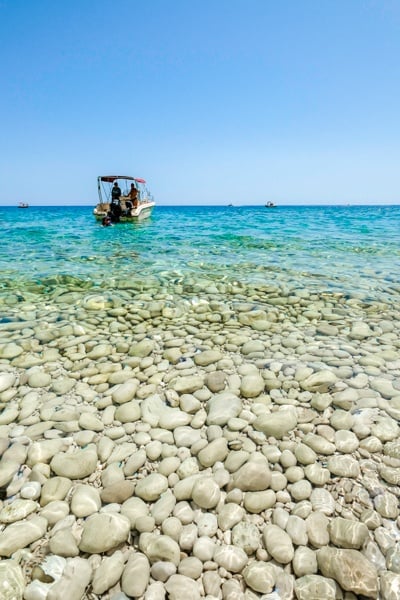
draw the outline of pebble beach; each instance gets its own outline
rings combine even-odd
[[[297,209],[206,208],[189,211],[157,207],[149,224],[102,228],[91,216],[89,207],[59,209],[47,223],[45,209],[33,208],[20,214],[16,209],[2,209],[10,241],[0,252],[0,597],[5,600],[259,600],[398,600],[400,596],[400,401],[399,208]]]

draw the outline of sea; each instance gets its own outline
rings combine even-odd
[[[319,294],[338,294],[368,302],[398,302],[400,288],[400,206],[278,206],[271,208],[260,206],[156,206],[150,219],[137,224],[127,223],[104,227],[93,216],[91,206],[32,206],[27,209],[0,207],[1,226],[0,257],[0,308],[5,319],[7,306],[16,306],[19,302],[44,303],[64,290],[81,291],[85,293],[123,288],[126,281],[134,281],[136,288],[165,291],[175,296],[199,295],[216,285],[215,291],[222,293],[229,288],[231,295],[237,287],[243,297],[247,286],[283,289],[287,294],[296,289]]]

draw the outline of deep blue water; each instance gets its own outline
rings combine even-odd
[[[141,224],[120,224],[107,228],[102,227],[92,216],[92,206],[79,207],[34,207],[24,210],[13,207],[0,207],[2,229],[0,247],[0,292],[29,289],[45,293],[49,287],[74,282],[79,287],[99,286],[112,288],[115,281],[130,278],[157,281],[158,286],[177,284],[189,278],[214,281],[237,282],[241,284],[274,285],[305,289],[318,292],[336,292],[371,300],[388,299],[395,300],[400,291],[400,206],[340,206],[278,207],[271,209],[260,207],[156,207],[151,218]]]

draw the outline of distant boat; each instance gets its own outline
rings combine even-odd
[[[29,204],[28,203],[20,202],[19,201],[18,208],[29,208]]]
[[[145,186],[146,180],[129,176],[108,175],[108,176],[98,176],[98,186],[99,202],[93,212],[94,216],[99,220],[103,220],[110,217],[112,222],[131,222],[140,221],[150,216],[155,205],[152,195]],[[112,186],[117,183],[121,193],[120,197],[113,201],[112,192]],[[131,188],[136,191],[136,197],[131,196]]]
[[[270,201],[266,203],[265,206],[265,207],[270,208],[276,207],[276,205],[272,202]]]

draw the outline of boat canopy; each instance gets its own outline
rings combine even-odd
[[[103,182],[113,183],[115,180],[120,179],[135,181],[139,183],[146,183],[145,179],[128,176],[114,175],[109,175],[107,176],[99,176],[98,179]]]

